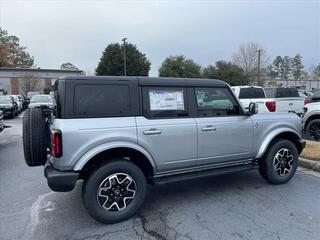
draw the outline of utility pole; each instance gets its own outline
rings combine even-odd
[[[260,49],[258,51],[257,49],[258,55],[258,85],[261,86],[262,86],[261,82],[260,81],[260,66],[261,52],[264,50]]]
[[[123,58],[124,60],[123,59],[124,63],[124,75],[125,77],[127,75],[126,70],[126,42],[127,38],[124,38],[120,40],[123,41]]]

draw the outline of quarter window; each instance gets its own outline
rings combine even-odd
[[[76,85],[74,95],[74,103],[73,107],[75,115],[94,117],[114,117],[125,116],[129,115],[130,109],[130,100],[129,87],[126,85],[119,85],[97,84],[88,84],[84,85]]]
[[[186,92],[185,88],[165,87],[167,88],[161,87],[143,87],[143,115],[149,118],[168,118],[185,117],[190,116],[187,109]]]
[[[209,117],[213,116],[215,117],[220,116],[224,116],[239,115],[241,111],[239,106],[230,91],[226,88],[195,88],[195,92],[197,104],[198,112],[198,116],[203,117]]]

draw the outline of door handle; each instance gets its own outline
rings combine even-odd
[[[162,133],[162,131],[158,129],[151,129],[143,131],[143,134],[146,135],[157,135]]]
[[[216,127],[211,126],[207,126],[200,129],[203,131],[216,131]]]

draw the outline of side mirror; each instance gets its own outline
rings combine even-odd
[[[256,103],[252,102],[249,104],[249,108],[248,111],[250,115],[256,114],[258,111]]]

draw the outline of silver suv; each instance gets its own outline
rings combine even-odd
[[[40,108],[28,109],[24,115],[23,134],[25,158],[29,166],[45,165],[44,171],[50,188],[55,191],[71,191],[79,178],[84,180],[82,193],[84,205],[91,216],[102,223],[115,223],[126,219],[134,215],[142,204],[146,195],[147,183],[155,184],[252,169],[258,169],[263,178],[274,185],[288,182],[296,172],[299,154],[306,144],[301,138],[301,120],[294,113],[268,113],[256,114],[255,103],[251,103],[247,112],[243,109],[227,83],[218,80],[134,77],[64,77],[55,81],[55,98],[57,106],[51,118],[50,112]],[[47,151],[50,147],[51,153],[47,161]]]

